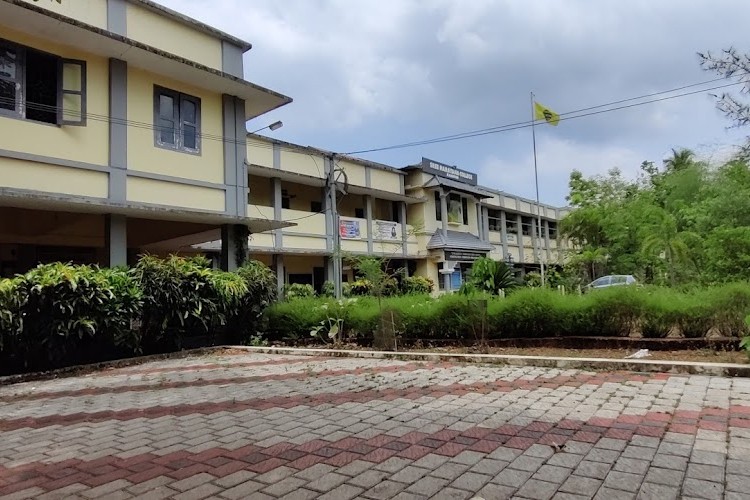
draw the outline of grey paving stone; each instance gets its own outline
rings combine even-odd
[[[355,476],[361,474],[361,473],[374,467],[375,465],[374,463],[361,460],[356,460],[350,463],[343,467],[335,469],[337,473],[342,474],[349,476]]]
[[[287,494],[307,484],[308,481],[295,477],[287,477],[263,489],[262,492],[271,495],[279,497]]]
[[[548,482],[552,482],[558,484],[562,484],[568,477],[572,473],[572,469],[550,465],[543,465],[531,476],[536,479]]]
[[[175,500],[200,500],[224,490],[220,487],[209,483],[207,484],[203,484],[192,489],[183,492],[172,497]],[[108,498],[114,498],[110,495],[107,495]]]
[[[368,470],[347,481],[350,484],[367,489],[371,488],[382,481],[390,475],[388,472],[373,470]]]
[[[452,481],[459,476],[465,472],[469,468],[466,465],[449,462],[439,467],[430,473],[430,475],[436,477],[446,479]]]
[[[264,474],[259,475],[254,478],[255,481],[263,482],[268,484],[272,484],[277,482],[289,476],[298,472],[297,470],[286,466],[282,466],[268,472]]]
[[[363,489],[350,485],[346,484],[342,484],[330,491],[322,495],[318,498],[322,500],[349,500],[355,497],[364,491]]]
[[[586,460],[581,462],[574,472],[577,475],[598,479],[604,479],[611,469],[611,465],[605,463],[588,461]]]
[[[490,483],[484,486],[475,496],[487,500],[506,500],[512,498],[517,488],[513,487]]]
[[[568,478],[560,488],[561,492],[575,493],[590,498],[596,493],[601,486],[603,481],[602,480],[573,475]]]
[[[485,458],[477,463],[471,467],[470,471],[482,474],[486,474],[495,475],[501,471],[509,465],[509,463],[504,461]]]
[[[462,464],[469,466],[471,466],[475,464],[484,458],[485,454],[477,452],[471,451],[465,451],[450,459],[450,463],[451,462]]]
[[[328,473],[336,470],[336,468],[330,465],[324,464],[316,464],[316,465],[300,471],[293,475],[308,481],[313,481],[323,476]]]
[[[608,449],[610,450],[621,451],[628,445],[628,441],[620,439],[606,438],[602,438],[595,444],[594,448]]]
[[[613,469],[617,471],[628,472],[641,475],[645,474],[649,468],[650,462],[646,460],[635,459],[633,458],[621,457],[614,465]]]
[[[554,483],[551,483],[535,479],[530,479],[517,491],[516,495],[523,498],[538,500],[548,500],[552,498],[558,489],[558,485]]]
[[[506,468],[491,480],[492,483],[496,483],[507,486],[519,487],[532,477],[532,472]]]
[[[420,467],[427,468],[433,470],[446,463],[450,458],[442,455],[433,454],[429,454],[414,462],[413,465]]]
[[[742,492],[746,494],[750,494],[750,476],[746,476],[734,474],[726,474],[726,480],[727,490],[735,492]]]
[[[389,499],[393,497],[403,490],[407,486],[402,483],[387,480],[379,483],[363,493],[363,496],[375,499]]]
[[[750,461],[729,458],[726,463],[726,470],[727,474],[741,475],[746,476],[750,476]]]
[[[585,460],[589,461],[600,462],[610,464],[614,464],[621,455],[621,453],[617,451],[597,448],[593,448],[585,457]]]
[[[429,476],[421,479],[407,487],[407,491],[422,494],[428,497],[432,496],[446,487],[451,482],[445,479]]]
[[[680,470],[675,470],[656,467],[650,467],[646,475],[645,482],[679,487],[682,483],[684,476],[684,472]]]
[[[569,468],[574,468],[584,459],[583,455],[576,454],[572,453],[560,452],[562,453],[557,453],[548,459],[547,464]]]
[[[725,473],[724,468],[719,466],[700,464],[694,463],[690,463],[687,468],[686,475],[689,478],[705,480],[715,482],[723,482]]]
[[[433,496],[431,500],[464,500],[472,497],[472,493],[466,491],[453,488],[445,488]]]
[[[508,466],[508,468],[513,469],[534,472],[540,468],[545,461],[545,459],[541,458],[522,455],[517,458],[511,462]]]
[[[659,484],[645,482],[642,486],[637,498],[640,500],[676,500],[679,496],[680,492],[680,488],[676,486],[670,486]]]
[[[479,490],[492,479],[492,476],[470,472],[466,472],[453,481],[450,486],[456,488],[474,492]]]
[[[521,451],[513,448],[500,447],[488,455],[489,458],[510,462],[516,459],[521,453]]]
[[[349,477],[344,475],[333,472],[330,472],[315,480],[307,484],[306,488],[322,492],[326,492],[331,490],[350,479]]]
[[[417,494],[417,493],[402,491],[393,498],[393,500],[423,500],[429,498],[426,496]]]
[[[281,500],[309,500],[316,499],[321,493],[311,490],[301,488],[281,497],[280,496]]]
[[[423,477],[431,472],[431,470],[410,465],[404,468],[390,477],[391,480],[400,482],[410,484],[417,481]]]
[[[723,466],[726,460],[726,456],[725,454],[708,451],[698,450],[693,450],[693,451],[689,459],[690,462],[695,463],[709,465]]]
[[[552,500],[589,500],[592,498],[589,496],[579,495],[571,493],[561,492],[557,492],[552,498]]]
[[[657,454],[652,461],[652,466],[663,468],[672,469],[683,471],[687,468],[688,461],[688,457],[682,457],[673,455]]]
[[[627,472],[610,471],[605,479],[604,484],[605,487],[630,492],[637,492],[640,488],[643,479],[642,475],[626,473]]]
[[[523,454],[529,456],[547,459],[555,453],[553,448],[550,446],[538,444],[534,444],[526,450]]]
[[[220,496],[234,500],[236,499],[247,498],[251,495],[255,496],[260,489],[266,487],[266,484],[257,482],[252,480],[248,480],[220,493]]]
[[[636,499],[636,493],[630,492],[604,487],[602,487],[597,493],[594,497],[594,500],[631,500]]]
[[[656,453],[656,449],[648,447],[638,446],[627,446],[622,452],[623,457],[631,458],[635,458],[645,460],[652,460]]]
[[[686,478],[683,484],[682,491],[683,497],[688,496],[697,498],[712,499],[717,499],[722,497],[723,493],[723,484],[696,479]]]
[[[692,445],[668,442],[662,442],[658,448],[656,453],[688,457],[689,457],[692,451]]]
[[[661,441],[659,438],[655,437],[635,435],[630,440],[629,444],[634,445],[647,447],[656,448],[660,445]]]
[[[411,461],[398,457],[392,457],[387,460],[379,464],[375,465],[374,469],[388,472],[393,473],[398,472],[411,463]]]

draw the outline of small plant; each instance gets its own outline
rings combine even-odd
[[[284,287],[284,294],[287,300],[295,300],[295,299],[312,297],[316,296],[314,288],[308,284],[289,284]]]
[[[743,349],[750,357],[750,335],[745,335],[741,340],[739,344],[740,348]],[[750,328],[750,315],[745,317],[744,322],[747,327]]]
[[[335,295],[335,286],[333,282],[329,281],[325,281],[322,286],[321,291],[321,295],[322,297],[333,298]]]
[[[501,261],[496,261],[488,257],[484,257],[475,260],[469,274],[469,281],[476,289],[490,294],[497,295],[500,290],[507,290],[515,288],[519,285],[515,277],[512,270],[508,265]]]
[[[342,340],[347,309],[358,302],[356,298],[343,299],[333,302],[321,304],[317,309],[324,311],[325,317],[319,324],[313,327],[310,331],[310,335],[327,343],[330,341],[335,344],[339,344]]]
[[[434,286],[434,282],[429,278],[421,276],[411,276],[403,278],[402,282],[402,292],[405,294],[423,295],[432,293]]]

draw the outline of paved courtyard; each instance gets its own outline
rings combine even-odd
[[[750,380],[661,374],[599,373],[570,370],[408,362],[390,360],[281,356],[250,353],[163,361],[70,378],[0,387],[0,498],[94,498],[255,499],[360,498],[379,499],[468,498],[591,499],[750,498]]]

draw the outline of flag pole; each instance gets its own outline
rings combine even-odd
[[[541,212],[539,192],[539,187],[537,161],[535,130],[535,124],[536,118],[534,106],[534,94],[532,90],[530,93],[531,104],[532,130],[533,151],[534,163],[535,185],[536,193],[537,215],[537,230],[535,235],[537,243],[536,248],[540,264],[541,284],[543,288],[545,285],[545,274],[544,263],[542,259],[541,244]]]

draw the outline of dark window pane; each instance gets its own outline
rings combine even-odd
[[[0,109],[16,110],[16,84],[14,81],[10,81],[2,79],[0,79]]]
[[[175,137],[174,122],[161,118],[159,121],[159,142],[166,144],[175,144]]]
[[[7,47],[0,47],[0,78],[17,79],[17,64],[16,66],[17,55],[15,50]]]
[[[57,123],[58,117],[57,108],[60,104],[57,99],[58,81],[58,58],[44,53],[28,50],[26,54],[26,81],[25,88],[26,110],[26,118],[49,123]]]
[[[183,125],[183,147],[191,149],[197,149],[197,136],[196,127],[188,125]]]
[[[172,97],[164,94],[160,94],[159,99],[159,112],[161,117],[165,118],[174,119],[174,101]]]
[[[181,121],[196,124],[196,107],[195,103],[189,100],[182,100],[182,112]]]
[[[441,199],[439,191],[435,191],[434,194],[435,204],[435,208],[436,212],[435,213],[437,222],[442,220],[441,200],[440,202],[440,198]]]

